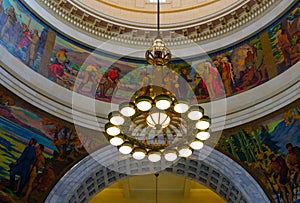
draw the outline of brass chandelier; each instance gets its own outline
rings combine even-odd
[[[177,99],[176,96],[166,89],[152,84],[147,87],[143,87],[134,94],[129,102],[124,102],[119,105],[119,110],[110,112],[108,116],[109,121],[105,126],[105,134],[110,144],[117,147],[121,154],[131,154],[134,159],[141,160],[147,157],[150,162],[158,162],[163,158],[167,161],[174,161],[179,157],[188,157],[192,155],[193,151],[201,149],[204,145],[204,141],[210,137],[210,130],[211,120],[208,116],[204,115],[204,109],[198,105],[190,105],[189,101],[185,99]],[[171,60],[171,52],[165,46],[159,34],[159,1],[157,2],[158,12],[158,34],[151,48],[146,53],[146,61],[153,66],[153,72],[161,76],[160,70]],[[145,88],[148,88],[148,94],[145,94]]]

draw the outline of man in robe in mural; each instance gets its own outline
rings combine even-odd
[[[293,65],[297,63],[300,59],[300,37],[298,40],[297,38],[297,43],[293,46],[290,57],[291,59],[291,65]]]
[[[290,65],[290,61],[291,47],[291,43],[289,39],[287,34],[283,28],[281,31],[281,32],[280,36],[278,38],[279,48],[281,51],[284,57],[284,62],[286,67],[289,67]]]
[[[17,21],[17,20],[14,7],[13,6],[9,7],[6,11],[6,20],[1,30],[0,35],[0,37],[3,41],[3,39],[6,34],[8,38],[8,42],[11,42],[12,38],[11,40],[10,34],[13,29],[14,25]]]
[[[210,98],[214,98],[216,96],[221,94],[221,87],[219,83],[218,82],[218,77],[219,73],[218,73],[217,69],[213,68],[211,63],[207,61],[207,62],[204,63],[204,67],[203,78],[206,86],[209,93]]]
[[[226,94],[227,95],[232,95],[232,93],[231,82],[233,77],[232,74],[232,70],[231,65],[228,61],[228,59],[229,58],[225,57],[221,59],[220,63],[221,73],[221,77],[223,81],[224,86]]]
[[[28,182],[27,183],[27,188],[26,193],[22,200],[25,202],[27,202],[30,196],[31,192],[33,188],[33,184],[38,174],[38,171],[44,168],[45,164],[45,158],[43,154],[44,146],[45,145],[39,144],[36,149],[36,159],[37,157],[36,163],[32,166],[31,171]]]
[[[300,148],[296,146],[292,146],[294,145],[292,143],[288,143],[287,145],[286,143],[286,149],[288,150],[288,154],[286,156],[286,162],[288,167],[290,171],[294,176],[294,180],[298,187],[299,185],[300,187],[300,176],[299,172],[300,168]]]
[[[193,82],[193,79],[191,79],[187,72],[187,69],[186,68],[182,68],[181,71],[180,76],[182,76],[178,78],[179,88],[180,97],[183,98],[187,98],[189,90],[191,89],[189,85],[190,82]]]
[[[284,203],[293,203],[293,194],[289,176],[289,171],[287,165],[285,161],[281,156],[277,156],[277,157],[273,154],[272,153],[269,157],[269,158],[271,162],[268,169],[265,173],[270,176],[274,176],[273,177],[277,184],[281,192],[282,198]]]
[[[29,142],[28,146],[26,147],[19,158],[14,162],[10,171],[10,185],[11,189],[15,189],[15,176],[19,174],[20,178],[18,182],[17,188],[15,191],[19,197],[23,188],[28,179],[31,172],[31,166],[35,165],[36,159],[36,150],[35,146],[37,142],[36,139],[32,138]]]
[[[36,61],[37,55],[37,50],[39,46],[39,43],[40,39],[38,34],[38,30],[34,30],[33,36],[30,39],[31,42],[30,43],[28,51],[26,60],[26,64],[30,66],[31,68],[34,64],[35,59]]]
[[[1,28],[4,22],[2,22],[2,20],[4,13],[3,0],[0,0],[0,26]]]

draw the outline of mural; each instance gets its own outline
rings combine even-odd
[[[105,143],[101,135],[97,132],[82,128],[76,127],[76,131],[73,125],[65,122],[40,111],[24,102],[10,93],[2,87],[0,87],[0,153],[0,202],[40,202],[46,197],[50,190],[59,178],[73,165],[87,155],[87,151],[91,152],[98,148]],[[30,166],[34,162],[26,161],[22,157],[28,157],[28,153],[25,152],[29,145],[32,138],[36,140],[36,146],[43,145],[43,149],[38,156],[38,147],[34,148],[34,151],[30,154],[35,154],[36,149],[36,167],[34,171]],[[10,175],[14,174],[16,181],[12,181]],[[80,133],[85,134],[79,138]],[[15,161],[19,164],[14,165]],[[21,180],[19,183],[16,179]]]
[[[269,120],[260,123],[253,127],[246,128],[238,131],[232,134],[223,134],[216,147],[222,152],[229,155],[234,159],[239,161],[245,167],[250,169],[254,175],[274,198],[275,202],[282,202],[289,203],[300,199],[300,193],[299,189],[300,183],[300,176],[299,172],[300,162],[300,106],[296,106],[295,108],[290,109],[279,115]]]
[[[3,87],[0,87],[0,155],[0,202],[21,202],[27,200],[31,202],[39,202],[45,198],[53,186],[66,171],[89,153],[95,150],[106,144],[106,140],[103,135],[99,132],[83,128],[75,127],[71,124],[56,118],[28,104],[11,93]],[[298,164],[300,163],[300,106],[296,106],[268,120],[256,123],[255,126],[243,128],[233,133],[223,133],[217,145],[217,149],[233,158],[247,168],[276,201],[291,198],[288,194],[292,194],[295,201],[300,199],[299,183],[300,179]],[[37,173],[33,174],[28,165],[26,171],[26,166],[22,165],[22,170],[18,171],[17,165],[22,163],[22,156],[29,147],[31,138],[36,139],[35,152]],[[20,177],[24,177],[27,181],[22,184],[18,181]],[[11,174],[15,175],[15,181],[12,181]],[[43,150],[39,152],[41,144],[43,146]],[[15,161],[19,164],[14,165]]]
[[[11,53],[31,68],[50,80],[66,88],[96,99],[109,102],[114,91],[121,79],[126,76],[122,81],[123,88],[141,85],[141,79],[139,74],[131,74],[130,72],[139,67],[146,67],[145,61],[132,59],[126,56],[121,58],[101,52],[90,49],[62,36],[44,24],[27,10],[19,1],[11,0],[0,0],[0,43]],[[218,99],[224,90],[227,97],[257,86],[269,80],[270,70],[273,76],[281,73],[299,60],[299,54],[300,50],[299,39],[300,24],[299,9],[296,5],[287,15],[268,29],[246,41],[220,52],[211,54],[209,58],[203,60],[200,56],[182,61],[173,61],[168,67],[184,78],[189,85],[188,91],[195,94],[199,102],[203,102],[213,99]],[[184,84],[177,83],[175,76],[175,81],[170,79],[165,81],[166,87],[178,92],[185,90]],[[274,61],[266,60],[266,55],[271,55]],[[278,65],[277,70],[273,70],[273,63]],[[260,40],[267,33],[267,40]],[[206,72],[204,66],[211,66]],[[272,48],[272,53],[268,52],[268,47]]]
[[[14,1],[0,0],[0,29],[1,27],[0,36],[0,43],[8,49],[8,51],[14,55],[34,70],[38,71],[43,51],[47,36],[47,28],[41,25],[29,12],[19,5],[19,3]]]
[[[80,160],[90,152],[96,150],[105,143],[105,139],[97,132],[86,129],[75,129],[73,125],[36,109],[1,87],[0,88],[0,160],[0,202],[20,202],[24,201],[39,202],[45,198],[58,179],[73,165]],[[144,61],[134,60],[125,57],[121,58],[90,49],[63,37],[45,25],[29,12],[19,1],[11,0],[0,0],[0,44],[14,56],[35,71],[52,81],[66,88],[89,97],[93,97],[99,100],[110,102],[113,95],[117,90],[116,98],[121,100],[128,97],[127,90],[135,89],[149,83],[152,67],[146,66]],[[188,96],[195,94],[199,102],[220,98],[225,91],[226,96],[230,96],[257,86],[269,80],[271,75],[268,66],[274,62],[277,75],[281,73],[299,61],[300,45],[300,26],[299,7],[294,7],[287,15],[260,34],[242,43],[221,52],[211,54],[209,58],[195,58],[184,61],[174,61],[168,66],[169,70],[163,73],[163,84],[165,88],[181,96]],[[267,121],[259,123],[256,127],[246,128],[231,134],[223,134],[218,144],[218,149],[238,161],[255,174],[257,180],[266,188],[276,201],[281,200],[287,203],[293,194],[294,200],[299,199],[299,187],[300,182],[299,167],[300,127],[299,123],[300,115],[300,107],[298,106]],[[24,155],[31,156],[31,160],[37,160],[34,173],[30,168],[30,162],[26,161],[21,171],[19,165]],[[272,55],[273,61],[265,60],[268,55]],[[273,53],[268,53],[264,47],[270,47]],[[20,181],[12,181],[13,177],[21,177]],[[36,141],[37,148],[31,148]],[[262,36],[268,34],[267,41]],[[133,71],[140,67],[140,71]],[[19,197],[21,193],[23,200]]]
[[[272,47],[273,54],[275,59],[275,61],[278,67],[278,72],[282,72],[292,65],[296,64],[300,58],[300,8],[298,7],[292,11],[288,16],[279,23],[273,27],[268,32]]]

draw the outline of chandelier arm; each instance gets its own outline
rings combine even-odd
[[[171,126],[170,124],[167,128],[169,129],[174,140],[178,138],[177,133],[174,131],[175,130],[171,128]],[[173,143],[174,143],[174,142],[173,141]]]
[[[150,117],[154,124],[156,123],[156,122],[153,117],[151,113],[150,116]],[[159,122],[159,117],[158,119],[158,124]],[[160,115],[160,114],[159,113],[159,115]]]
[[[146,128],[147,124],[143,124],[143,126],[142,123],[141,124],[137,126],[137,127],[141,126],[137,131],[135,134],[137,135],[136,138],[138,140],[139,140],[139,136],[142,136],[142,131]]]
[[[142,142],[147,143],[147,147],[148,145],[148,138],[150,134],[150,132],[152,129],[151,128],[147,128],[146,131],[144,138],[144,141]],[[146,145],[145,144],[145,146],[146,146]]]
[[[167,116],[166,117],[163,122],[160,123],[166,123],[164,122],[168,120],[167,119],[171,117]]]

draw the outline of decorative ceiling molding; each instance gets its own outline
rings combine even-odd
[[[211,21],[195,22],[191,24],[177,27],[162,27],[161,35],[164,39],[165,43],[169,48],[178,50],[181,54],[182,58],[194,56],[184,48],[201,45],[204,50],[209,53],[222,49],[253,36],[288,11],[292,6],[298,2],[297,0],[250,0],[247,4],[237,7],[228,14],[224,15],[220,15],[215,19],[212,18]],[[142,26],[130,24],[123,24],[126,22],[118,22],[104,16],[97,16],[93,13],[74,6],[67,0],[39,0],[35,1],[25,0],[21,0],[26,6],[42,20],[59,32],[74,40],[93,48],[100,42],[105,42],[110,41],[110,43],[103,43],[102,50],[114,53],[109,44],[114,43],[127,47],[127,49],[144,49],[152,45],[153,40],[156,36],[155,25],[151,25],[152,29],[146,29],[145,25]],[[132,57],[142,57],[138,55]]]
[[[117,21],[107,16],[100,16],[99,13],[95,13],[77,4],[72,1],[64,0],[55,1],[51,0],[37,0],[41,5],[54,15],[59,17],[68,23],[93,36],[108,39],[114,37],[128,39],[127,44],[138,39],[142,41],[147,42],[152,42],[152,39],[145,38],[145,32],[150,30],[150,36],[152,36],[152,32],[155,32],[155,25],[144,25],[140,26],[136,24],[132,23]],[[168,41],[168,39],[173,40],[171,34],[173,32],[179,34],[181,39],[185,35],[194,42],[200,42],[226,34],[247,24],[259,16],[268,11],[268,9],[275,6],[280,0],[250,0],[245,3],[235,7],[228,13],[221,13],[217,16],[204,20],[183,25],[176,27],[176,25],[162,25],[161,29],[165,40]],[[138,31],[133,37],[132,34],[136,29]]]

